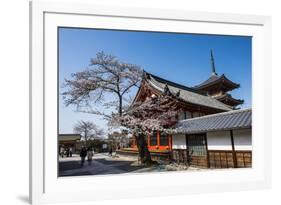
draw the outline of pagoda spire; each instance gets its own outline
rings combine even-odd
[[[211,61],[212,71],[212,75],[217,75],[215,67],[214,56],[213,58],[213,53],[212,48],[210,52],[211,56]]]

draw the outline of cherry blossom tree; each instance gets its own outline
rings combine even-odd
[[[128,104],[129,92],[134,86],[138,86],[142,78],[142,70],[139,66],[122,62],[114,56],[106,54],[103,52],[98,52],[95,58],[91,58],[89,67],[80,72],[73,73],[70,79],[65,79],[63,86],[65,90],[62,94],[66,106],[73,105],[77,106],[78,111],[101,115],[110,119],[112,113],[110,112],[105,113],[104,108],[103,111],[94,109],[92,105],[95,104],[101,105],[105,108],[114,108],[120,117],[124,109]],[[112,95],[109,101],[105,99],[105,95]]]
[[[91,59],[91,62],[88,68],[80,72],[73,73],[70,79],[65,79],[63,88],[67,89],[62,94],[66,106],[72,105],[76,105],[78,111],[100,115],[107,119],[111,126],[119,126],[127,128],[136,138],[139,155],[142,164],[149,165],[153,163],[147,145],[147,135],[155,130],[168,132],[170,127],[176,122],[176,112],[179,93],[172,94],[166,85],[163,95],[155,96],[147,99],[143,102],[134,102],[131,106],[128,102],[129,92],[135,86],[139,86],[143,76],[143,70],[138,66],[122,62],[112,55],[108,55],[103,52],[96,53],[96,58]],[[116,112],[107,112],[95,109],[91,105],[96,104],[102,105],[105,108],[115,108]],[[76,131],[83,131],[85,137],[87,131],[83,130],[81,122],[77,127]],[[112,95],[111,101],[106,101],[104,97],[108,94]]]
[[[122,116],[116,116],[118,115],[112,117],[112,123],[118,123],[123,126],[129,129],[136,138],[137,146],[141,163],[145,165],[150,165],[154,163],[151,159],[151,156],[147,146],[147,136],[155,131],[159,131],[170,132],[172,127],[177,121],[178,97],[170,92],[164,92],[164,94],[157,96],[156,95],[152,97],[148,98],[143,102],[136,102],[124,112]]]

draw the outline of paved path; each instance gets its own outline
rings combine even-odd
[[[149,169],[136,165],[135,161],[134,159],[126,158],[116,158],[112,157],[107,154],[103,153],[99,153],[94,155],[93,159],[90,165],[87,160],[85,162],[83,167],[81,167],[80,158],[78,155],[74,156],[70,158],[60,158],[59,161],[59,176],[71,176],[92,175],[97,175],[102,174],[100,175],[109,174],[118,174],[132,172],[137,172],[152,171],[153,168]]]

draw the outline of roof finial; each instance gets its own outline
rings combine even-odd
[[[212,48],[211,50],[211,61],[212,71],[212,75],[217,75],[215,68],[215,64],[213,54]]]

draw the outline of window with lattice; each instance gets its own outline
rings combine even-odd
[[[207,155],[206,144],[205,139],[205,135],[189,135],[188,138],[188,142],[189,154],[193,156],[203,156]]]

